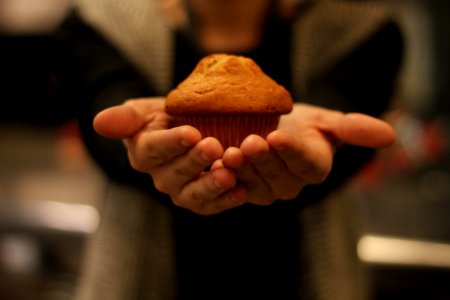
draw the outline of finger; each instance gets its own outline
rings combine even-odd
[[[274,197],[269,185],[256,173],[254,168],[249,160],[245,158],[245,157],[241,150],[237,148],[228,148],[224,154],[222,161],[224,166],[235,171],[239,184],[246,190],[247,196],[247,202],[260,205],[268,205],[274,202]]]
[[[342,117],[340,126],[338,126],[337,135],[339,139],[346,143],[358,146],[377,148],[385,147],[391,145],[395,140],[395,133],[392,127],[387,123],[379,119],[366,115],[358,113],[349,113]]]
[[[325,117],[322,117],[318,125],[319,129],[328,133],[331,133],[338,141],[353,145],[374,148],[379,148],[391,145],[395,140],[395,133],[392,127],[387,123],[382,120],[360,113],[352,113],[344,114],[337,112],[330,111]]]
[[[211,166],[210,170],[213,171],[220,168],[224,168],[224,166],[222,160],[223,159],[219,159],[215,161],[214,162]]]
[[[174,159],[174,158],[187,152],[190,148],[201,140],[201,135],[198,130],[190,126],[181,126],[165,130],[145,130],[135,136],[131,139],[127,141],[128,152],[131,165],[136,169],[140,171],[148,172],[152,169],[162,164],[164,164]]]
[[[240,149],[235,147],[231,147],[227,148],[223,156],[221,164],[226,167],[234,170],[238,170],[240,168],[245,164],[247,160],[246,158]]]
[[[241,143],[240,148],[245,156],[248,157],[255,157],[265,153],[269,152],[270,148],[270,147],[266,141],[260,136],[256,135],[250,135]]]
[[[305,133],[300,137],[281,130],[277,130],[269,134],[267,138],[268,143],[275,151],[278,157],[282,159],[289,170],[293,175],[302,179],[307,183],[318,183],[323,182],[331,170],[334,148],[332,144],[316,130],[311,130]]]
[[[149,119],[153,118],[152,123],[155,125],[159,125],[163,128],[168,126],[169,119],[168,115],[164,113],[164,101],[153,99],[143,99],[139,100],[130,100],[121,105],[111,107],[104,110],[97,114],[94,119],[93,122],[94,129],[101,135],[110,138],[122,139],[130,137],[139,131],[143,127],[149,123]]]
[[[176,205],[183,207],[202,215],[211,215],[242,205],[245,201],[245,192],[239,189],[231,190],[236,183],[236,178],[233,172],[224,168],[219,168],[212,172],[206,173],[198,179],[187,184],[176,197],[173,197],[173,200]]]
[[[137,114],[135,110],[128,106],[122,105],[111,107],[106,109],[97,114],[94,119],[93,124],[95,131],[101,135],[110,138],[121,139],[130,137],[138,131],[144,125],[144,121],[140,114]]]
[[[244,155],[252,162],[254,170],[260,177],[270,188],[275,198],[287,200],[297,196],[303,186],[304,181],[290,172],[284,161],[280,159],[272,149],[270,149],[269,144],[260,136],[253,135],[245,139],[241,145],[241,149]]]
[[[180,155],[169,162],[161,165],[152,170],[151,171],[155,186],[159,190],[173,196],[179,194],[186,184],[194,180],[209,166],[215,161],[221,158],[223,153],[222,145],[215,139],[210,137],[202,140],[187,152],[186,155]]]

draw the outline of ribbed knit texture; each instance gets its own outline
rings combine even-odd
[[[169,90],[172,74],[173,64],[172,60],[173,48],[172,36],[170,33],[170,29],[164,20],[162,11],[160,11],[156,1],[148,0],[78,0],[77,6],[86,22],[95,28],[114,44],[118,46],[119,50],[127,57],[148,80],[149,83],[154,90],[163,95]]]
[[[169,209],[158,201],[152,201],[148,195],[131,187],[115,184],[111,184],[108,190],[104,204],[101,208],[101,222],[96,232],[88,241],[82,268],[82,275],[79,282],[76,299],[84,300],[93,299],[123,300],[136,299],[176,299],[174,253],[174,241],[172,233],[172,218]]]

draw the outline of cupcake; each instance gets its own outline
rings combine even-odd
[[[254,61],[247,57],[224,54],[212,54],[202,59],[189,76],[166,96],[166,112],[173,117],[176,126],[181,125],[190,125],[198,129],[204,137],[211,136],[217,138],[225,148],[232,146],[239,147],[241,143],[248,135],[255,134],[265,137],[269,133],[277,128],[280,116],[289,113],[292,109],[292,98],[289,92],[282,86],[266,75]]]

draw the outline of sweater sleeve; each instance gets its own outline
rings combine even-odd
[[[123,103],[126,99],[154,96],[155,94],[149,87],[146,82],[127,59],[101,35],[92,28],[83,22],[76,12],[72,12],[55,33],[63,54],[62,65],[62,77],[66,84],[66,97],[72,98],[77,104],[77,116],[83,139],[88,150],[94,160],[110,179],[120,182],[126,182],[156,193],[150,177],[146,174],[138,172],[132,169],[129,163],[125,147],[120,140],[113,140],[101,137],[93,129],[92,122],[96,114],[105,108]]]

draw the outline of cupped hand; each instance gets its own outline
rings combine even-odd
[[[332,167],[334,151],[339,144],[346,144],[374,148],[387,147],[395,141],[395,135],[391,126],[381,120],[359,113],[344,114],[340,112],[302,104],[296,104],[292,112],[288,115],[282,116],[278,130],[271,133],[265,138],[255,135],[251,135],[244,140],[239,148],[231,148],[227,149],[221,161],[215,164],[234,170],[237,174],[238,186],[246,190],[247,202],[260,205],[268,205],[279,199],[284,200],[294,199],[306,185],[321,183],[326,179]]]
[[[95,118],[93,124],[96,131],[101,135],[109,138],[122,139],[127,149],[131,166],[138,171],[149,174],[158,190],[169,195],[175,204],[203,215],[215,214],[242,204],[245,199],[245,194],[241,188],[235,188],[236,176],[234,172],[222,166],[213,168],[209,171],[203,171],[223,156],[223,149],[220,143],[214,138],[202,138],[198,130],[190,126],[170,127],[171,118],[165,111],[163,98],[130,99],[123,104],[109,108],[99,113]]]

